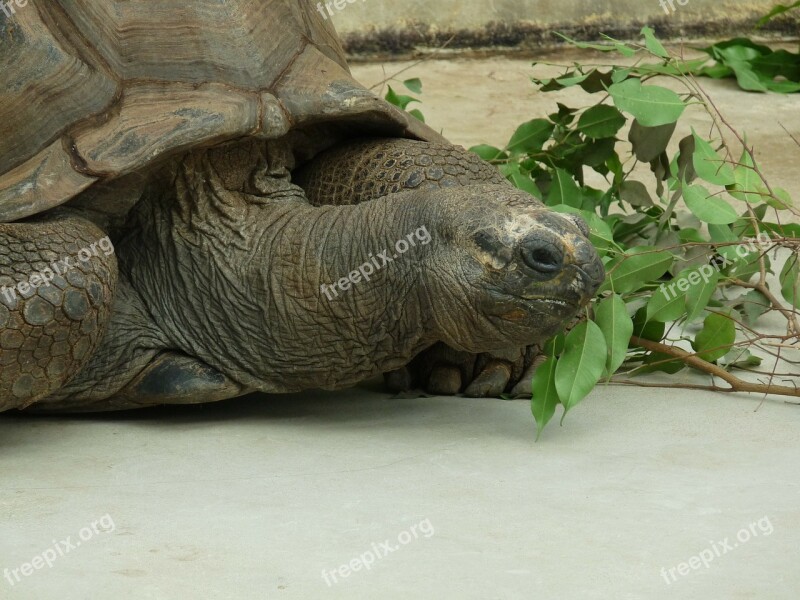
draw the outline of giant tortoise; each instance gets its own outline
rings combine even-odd
[[[415,386],[437,393],[485,396],[529,388],[536,345],[562,328],[594,295],[604,274],[582,220],[553,213],[532,197],[515,189],[492,167],[371,93],[352,78],[336,33],[310,0],[153,0],[29,0],[0,23],[0,407],[54,411],[111,410],[159,404],[216,401],[257,391],[271,393],[343,388],[383,373],[392,388]]]

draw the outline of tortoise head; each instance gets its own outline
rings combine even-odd
[[[436,191],[449,197],[435,204],[445,213],[437,222],[441,224],[431,234],[434,240],[440,235],[439,251],[431,256],[433,264],[426,282],[435,301],[430,302],[434,317],[445,337],[442,341],[455,348],[471,352],[499,350],[514,344],[524,346],[544,340],[560,330],[592,299],[604,278],[604,266],[588,238],[588,227],[580,217],[555,213],[528,195],[505,185],[488,185]],[[467,302],[473,310],[463,310]]]

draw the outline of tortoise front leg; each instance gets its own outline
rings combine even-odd
[[[25,408],[64,386],[80,371],[93,355],[105,332],[117,283],[117,264],[113,246],[105,233],[91,222],[65,212],[42,220],[0,224],[0,411],[15,408]]]

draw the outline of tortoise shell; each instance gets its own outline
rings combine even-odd
[[[134,2],[119,0],[29,0],[26,5],[8,4],[11,16],[0,15],[0,222],[16,221],[65,203],[93,185],[138,172],[175,153],[246,137],[276,139],[301,130],[321,149],[336,142],[336,136],[373,134],[441,141],[440,136],[420,122],[374,95],[352,78],[334,28],[310,0],[166,0]]]

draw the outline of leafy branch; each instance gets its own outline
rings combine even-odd
[[[721,392],[750,392],[762,394],[770,394],[790,396],[800,398],[800,389],[796,386],[782,386],[771,383],[761,384],[742,380],[723,368],[710,362],[704,360],[696,354],[692,354],[673,345],[666,345],[632,335],[631,342],[655,353],[659,353],[679,359],[688,365],[700,371],[719,378],[729,384],[729,388],[714,386],[704,386],[672,384],[665,385],[662,387],[684,387],[690,389],[702,389]],[[652,384],[622,380],[611,380],[617,383],[628,384],[652,388]]]
[[[759,28],[763,27],[770,21],[776,17],[792,10],[800,8],[800,0],[799,0],[790,5],[784,5],[780,4],[776,6],[767,14],[758,21],[757,26]]]
[[[408,106],[413,103],[421,103],[421,100],[415,97],[397,93],[390,84],[384,99],[390,103],[398,107],[402,110],[407,110],[413,116],[423,122],[425,122],[424,116],[420,110],[416,109],[408,110]],[[420,79],[416,78],[412,78],[401,82],[405,88],[413,93],[420,94],[422,91],[422,83]]]
[[[730,387],[675,382],[674,387],[799,396],[798,388],[775,383],[778,364],[798,365],[785,354],[800,348],[798,313],[800,306],[800,225],[783,222],[782,214],[800,215],[786,191],[769,184],[753,149],[728,121],[695,77],[703,62],[669,54],[650,28],[643,28],[641,44],[628,44],[605,36],[604,44],[570,43],[639,59],[631,66],[576,64],[554,79],[531,78],[543,93],[575,87],[600,99],[586,108],[572,108],[560,103],[553,114],[521,124],[503,149],[484,144],[470,149],[497,166],[509,180],[556,211],[581,214],[590,226],[591,239],[606,264],[607,278],[589,316],[567,333],[558,335],[545,346],[545,360],[534,375],[532,409],[540,434],[561,404],[566,415],[600,382],[655,385],[614,375],[624,366],[629,377],[660,371],[675,374],[688,368],[725,381]],[[708,137],[694,131],[677,142],[677,153],[668,154],[677,125],[689,105],[704,107],[710,122]],[[751,371],[762,363],[762,354],[777,361],[764,383],[750,383],[731,373],[736,369]],[[786,321],[786,335],[771,335],[757,329],[763,316],[774,312]],[[649,165],[654,181],[652,187],[635,178],[641,164]],[[682,93],[652,82],[663,76],[682,85]],[[587,184],[591,172],[606,182],[600,189]],[[773,264],[789,255],[779,273],[773,273]],[[777,275],[780,292],[771,288],[770,275]],[[683,333],[675,340],[670,335],[677,327]],[[627,141],[619,137],[628,125]]]

